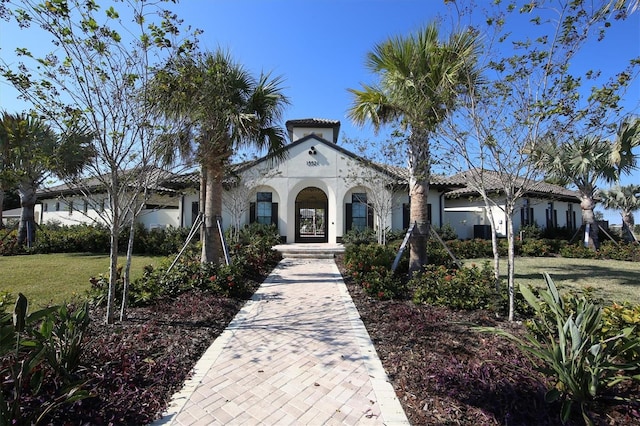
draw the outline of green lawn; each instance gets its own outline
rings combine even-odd
[[[515,264],[515,275],[517,284],[544,287],[543,272],[548,272],[561,290],[570,288],[581,289],[588,287],[595,289],[594,296],[600,297],[609,302],[623,302],[627,301],[636,304],[640,304],[640,263],[610,260],[581,259],[546,257],[517,257]],[[501,259],[501,275],[506,278],[506,259]],[[468,259],[463,262],[467,265],[474,263],[482,263],[485,259]]]
[[[19,292],[25,295],[33,307],[41,307],[51,303],[56,304],[70,300],[76,296],[84,296],[90,287],[89,278],[101,274],[108,274],[109,262],[108,255],[65,253],[63,254],[50,254],[15,256],[0,256],[0,291],[8,291],[16,298]],[[156,265],[165,257],[134,256],[132,260],[132,278],[142,276],[142,270],[145,265]],[[119,264],[124,264],[126,258],[122,255],[119,259]]]
[[[26,295],[32,305],[37,307],[52,303],[56,304],[71,299],[76,295],[84,296],[89,287],[89,277],[108,273],[109,259],[107,255],[75,254],[46,254],[40,255],[0,257],[0,291],[10,291],[14,297],[20,292]],[[609,301],[640,303],[640,263],[608,260],[521,257],[516,259],[516,282],[521,285],[544,286],[542,275],[544,271],[549,272],[560,289],[594,287],[596,296]],[[165,257],[133,256],[133,278],[141,275],[143,266],[150,264],[157,265]],[[485,259],[466,259],[465,264],[482,263]],[[501,273],[506,276],[506,260],[501,261]],[[120,256],[120,264],[126,259]]]

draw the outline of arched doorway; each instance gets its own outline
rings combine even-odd
[[[300,243],[306,243],[319,242],[324,243],[328,242],[327,224],[328,220],[328,199],[326,194],[320,189],[316,187],[309,187],[302,190],[297,196],[295,202],[295,216],[296,220],[295,227],[295,242]]]

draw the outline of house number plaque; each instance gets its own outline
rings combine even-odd
[[[319,162],[315,160],[310,160],[305,164],[310,167],[314,167],[319,166]]]

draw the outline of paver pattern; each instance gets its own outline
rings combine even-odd
[[[383,369],[366,331],[348,294],[337,267],[332,259],[283,259],[221,336],[212,345],[195,368],[193,376],[179,394],[175,395],[166,415],[155,424],[187,425],[401,425],[409,424]]]

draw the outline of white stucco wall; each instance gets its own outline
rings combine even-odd
[[[164,209],[142,210],[136,221],[142,223],[145,228],[149,229],[173,227],[180,227],[180,210],[177,208],[173,209]]]
[[[99,224],[106,225],[99,212],[100,206],[100,198],[89,201],[85,213],[85,199],[82,197],[71,197],[69,198],[53,198],[40,200],[39,208],[42,209],[42,213],[36,215],[41,219],[41,223],[56,223],[65,226],[84,224]],[[164,204],[174,206],[170,208],[163,208],[143,209],[136,221],[141,223],[148,229],[160,227],[163,228],[168,226],[177,227],[181,226],[181,209],[179,205],[179,199],[175,197],[164,197],[158,196],[148,201],[156,203],[161,206]],[[104,202],[104,208],[108,210],[109,204],[105,197]],[[73,209],[69,210],[69,203],[72,203]]]
[[[317,127],[311,127],[307,128],[294,128],[292,133],[293,133],[292,143],[307,136],[314,134],[321,138],[331,141],[333,137],[333,129],[324,127],[325,128]]]
[[[296,212],[295,199],[306,188],[315,187],[323,191],[327,197],[328,222],[327,227],[328,241],[334,243],[343,235],[345,228],[345,204],[351,202],[351,195],[354,191],[371,193],[372,189],[353,178],[354,161],[350,156],[334,148],[333,144],[324,142],[314,138],[309,138],[301,142],[292,144],[289,149],[287,160],[273,166],[264,161],[246,171],[243,176],[247,179],[261,182],[256,191],[268,191],[273,193],[273,202],[278,202],[279,226],[281,235],[286,236],[288,243],[295,240]],[[402,229],[402,210],[400,205],[400,209],[395,209],[386,215],[385,226]],[[330,129],[303,129],[300,135],[316,130],[321,130],[326,133],[332,132]],[[248,213],[245,218],[245,223],[248,223]],[[225,220],[225,227],[230,222]]]
[[[95,202],[90,200],[85,213],[84,210],[85,200],[81,197],[74,197],[66,199],[60,199],[56,198],[39,200],[42,209],[41,218],[43,224],[51,223],[55,223],[66,226],[82,224],[96,224],[94,223],[104,224],[96,210]],[[69,202],[73,202],[73,211],[69,210]],[[108,207],[107,201],[105,201],[105,206]]]
[[[458,198],[446,200],[445,217],[445,222],[450,224],[461,239],[473,238],[474,234],[473,225],[490,225],[483,200],[478,199]],[[579,202],[572,203],[565,201],[553,200],[553,206],[557,213],[557,227],[567,227],[566,214],[569,204],[573,204],[573,210],[576,214],[576,227],[580,227],[582,223]],[[529,207],[533,209],[533,220],[541,228],[546,228],[546,212],[550,199],[529,198]],[[491,208],[496,224],[497,233],[499,237],[506,237],[506,218],[503,210],[504,202],[498,199],[498,205]],[[518,233],[521,226],[521,209],[525,204],[525,199],[519,199],[513,214],[514,233]]]

